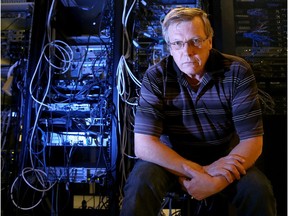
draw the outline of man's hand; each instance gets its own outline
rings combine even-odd
[[[179,181],[183,188],[185,190],[194,198],[198,200],[201,200],[206,198],[222,190],[225,186],[221,185],[221,180],[219,179],[224,177],[216,177],[216,178],[211,176],[206,173],[199,171],[191,169],[188,165],[183,165],[183,169],[184,169],[186,173],[186,177],[179,177]]]
[[[204,167],[205,172],[209,174],[211,176],[221,176],[225,177],[228,182],[231,183],[236,179],[240,180],[241,175],[245,175],[246,171],[243,165],[245,161],[245,159],[244,158],[240,156],[235,154],[232,154],[221,158],[209,165],[205,166]]]

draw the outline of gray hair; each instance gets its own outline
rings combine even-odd
[[[192,8],[178,7],[180,8],[175,8],[170,11],[165,17],[162,23],[162,33],[163,37],[167,44],[169,42],[168,31],[169,26],[173,24],[178,23],[185,21],[189,21],[193,20],[194,17],[200,17],[203,22],[204,26],[204,31],[207,37],[213,37],[214,32],[211,26],[210,19],[209,21],[208,16],[206,12],[198,8]]]

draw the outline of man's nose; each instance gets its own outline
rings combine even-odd
[[[197,47],[195,47],[193,42],[189,41],[187,42],[185,42],[183,47],[183,51],[187,53],[189,55],[193,55],[195,52],[195,48]]]

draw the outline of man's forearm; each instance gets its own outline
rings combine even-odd
[[[240,141],[240,143],[234,147],[234,149],[229,153],[239,155],[244,158],[245,158],[245,163],[244,161],[243,165],[246,170],[250,168],[256,161],[258,159],[262,152],[263,142],[263,137],[261,136],[257,136],[259,137],[255,137],[247,139]]]
[[[172,149],[164,144],[160,142],[159,138],[147,135],[139,134],[135,134],[135,155],[141,159],[147,161],[157,164],[165,168],[175,175],[180,176],[185,176],[185,172],[183,168],[183,164],[185,164],[191,168],[199,171],[203,171],[203,169],[200,165],[187,160],[181,156]]]

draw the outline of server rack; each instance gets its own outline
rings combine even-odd
[[[117,52],[114,47],[118,48],[122,45],[115,38],[115,5],[113,0],[101,1],[46,1],[38,0],[33,5],[33,20],[31,24],[31,35],[23,89],[24,99],[19,105],[22,115],[18,124],[21,129],[17,134],[22,137],[18,141],[18,151],[15,155],[17,159],[9,185],[9,190],[7,194],[7,207],[3,213],[7,215],[19,215],[26,212],[45,215],[78,215],[84,213],[102,215],[117,215],[118,208],[117,193],[117,131],[115,85],[115,75],[114,71],[117,63]]]
[[[216,1],[220,7],[212,8],[222,17],[218,21],[222,29],[219,29],[222,39],[221,45],[224,52],[241,56],[249,62],[255,74],[261,100],[263,113],[264,133],[264,140],[263,153],[258,161],[258,165],[268,177],[272,184],[277,202],[278,215],[286,215],[287,213],[287,150],[287,37],[287,2],[282,0],[267,0],[263,1],[257,0],[236,0],[232,1]],[[282,168],[276,171],[275,166]]]
[[[10,1],[1,1],[1,91],[1,174],[1,212],[8,215],[12,213],[13,205],[10,198],[10,189],[19,169],[19,160],[21,153],[22,132],[24,119],[24,106],[27,101],[25,89],[25,81],[27,78],[27,65],[29,56],[31,40],[31,28],[33,20],[34,6],[34,1],[20,1],[15,4]]]

